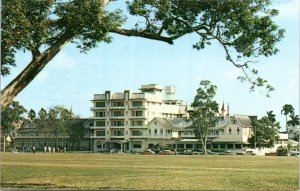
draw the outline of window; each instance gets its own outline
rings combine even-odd
[[[95,106],[96,104],[96,107],[105,107],[105,105],[106,107],[105,102],[96,102]]]
[[[99,111],[101,112],[95,112],[95,117],[105,117],[105,112],[103,111]]]
[[[143,126],[143,121],[131,121],[131,125],[134,126]]]
[[[116,117],[124,116],[124,112],[122,111],[115,111],[111,113],[113,114],[112,115]]]
[[[237,133],[239,136],[240,132],[240,128],[237,128]]]
[[[142,107],[143,106],[143,102],[141,101],[132,101],[132,106],[135,107]]]
[[[151,134],[151,129],[149,129],[149,134]]]
[[[124,121],[112,121],[112,126],[124,126]]]
[[[105,121],[96,121],[96,127],[104,127],[105,125]]]
[[[105,131],[96,131],[96,136],[105,136]]]
[[[232,129],[230,127],[229,132],[230,135],[232,133]]]
[[[142,142],[140,141],[134,141],[133,144],[133,148],[142,148]]]
[[[167,134],[171,134],[172,132],[172,130],[167,130]]]
[[[221,133],[224,134],[224,129],[221,129]]]
[[[109,126],[109,121],[107,121],[107,126]]]
[[[115,107],[124,107],[124,101],[114,101],[113,103],[112,101],[112,106]]]
[[[143,111],[132,111],[132,116],[143,116]]]
[[[155,129],[154,132],[155,136],[157,133],[157,129]]]
[[[132,132],[132,136],[142,136],[144,134],[140,131],[133,130]]]
[[[155,120],[154,124],[157,125],[157,122]]]
[[[124,136],[124,131],[118,130],[116,130],[112,132],[113,134],[113,136]]]
[[[237,122],[234,118],[233,123],[234,124],[238,123]]]

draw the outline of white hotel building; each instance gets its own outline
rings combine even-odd
[[[139,93],[134,93],[127,90],[121,93],[112,93],[108,90],[103,94],[94,94],[93,105],[91,109],[93,113],[94,126],[91,127],[91,139],[94,151],[116,148],[125,152],[134,151],[140,152],[152,144],[158,144],[163,139],[172,137],[172,129],[151,132],[147,127],[154,118],[164,118],[168,119],[181,118],[186,118],[187,116],[186,106],[182,101],[174,99],[170,99],[175,93],[175,89],[172,85],[165,88],[165,94],[162,93],[163,89],[158,84],[150,84],[148,85],[142,85]],[[150,137],[156,137],[151,140]]]
[[[201,147],[198,139],[196,139],[192,128],[188,127],[192,124],[187,123],[188,113],[187,111],[190,107],[183,103],[183,101],[171,98],[175,95],[175,88],[172,86],[168,86],[163,90],[158,84],[151,84],[147,85],[142,85],[139,93],[134,93],[127,90],[121,93],[112,93],[108,90],[103,94],[94,94],[93,105],[91,109],[93,113],[93,126],[90,127],[91,133],[90,139],[93,151],[97,152],[106,149],[117,149],[126,152],[141,152],[145,149],[154,147],[156,145],[171,145],[177,149],[192,149]],[[257,116],[239,115],[229,115],[229,105],[226,110],[223,104],[219,114],[215,114],[219,117],[219,123],[214,127],[208,136],[207,145],[207,149],[229,149],[246,151],[250,144],[248,140],[253,134],[253,129],[250,119]],[[287,137],[279,139],[280,145],[287,141]]]

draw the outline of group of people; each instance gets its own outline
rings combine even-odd
[[[44,153],[48,153],[47,152],[51,153],[60,152],[60,148],[51,147],[53,148],[50,147],[52,146],[44,146]],[[34,145],[32,148],[33,153],[37,152],[36,151],[36,147]],[[63,151],[65,154],[66,150],[66,147],[63,147]]]

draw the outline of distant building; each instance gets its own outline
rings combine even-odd
[[[42,127],[42,123],[38,123],[37,120],[30,122],[24,123],[20,128],[15,131],[14,143],[16,147],[19,151],[31,149],[33,145],[39,150],[43,150],[43,146],[47,146],[59,148],[67,147],[69,151],[70,150],[90,150],[91,146],[90,147],[90,142],[89,135],[90,129],[89,129],[91,121],[90,119],[70,119],[65,121],[66,128],[65,131],[55,134],[54,129],[49,127]]]

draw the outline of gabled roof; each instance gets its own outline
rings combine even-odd
[[[149,124],[154,123],[152,122],[157,121],[158,122],[160,126],[167,127],[175,128],[173,127],[175,127],[173,123],[171,123],[168,119],[159,117],[156,117],[152,119]]]
[[[251,122],[251,120],[249,116],[245,115],[240,115],[236,114],[232,116],[226,116],[224,120],[225,121],[223,121],[217,126],[220,127],[226,127],[233,124],[233,121],[236,120],[236,124],[242,127],[252,127]]]

